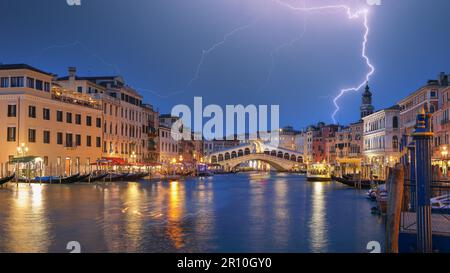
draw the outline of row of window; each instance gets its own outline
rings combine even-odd
[[[8,117],[17,117],[17,106],[12,104],[8,105],[7,114]],[[43,120],[51,120],[51,110],[47,108],[43,108],[42,115]],[[37,118],[36,110],[36,106],[29,106],[28,111],[28,118]],[[63,122],[64,116],[63,111],[57,111],[56,112],[56,122]],[[75,124],[80,125],[82,124],[82,114],[75,114]],[[73,123],[73,114],[69,112],[66,112],[66,123]],[[85,120],[86,126],[92,126],[92,116],[86,116]],[[96,118],[96,127],[101,129],[101,118]]]
[[[137,154],[137,155],[141,155],[142,150],[140,146],[139,146],[134,143],[120,143],[120,154],[128,154],[128,153],[132,154],[133,152]],[[113,154],[113,153],[118,154],[119,154],[119,143],[114,144],[113,142],[109,142],[109,147],[107,147],[107,143],[105,140],[103,143],[103,152]],[[145,141],[142,142],[143,146],[145,146]]]
[[[365,140],[365,149],[366,151],[370,150],[379,149],[385,149],[386,147],[386,143],[384,135],[379,137],[377,137],[370,139]],[[393,136],[392,139],[392,148],[394,151],[398,151],[399,147],[399,139],[397,136]]]
[[[82,137],[80,134],[76,134],[66,133],[65,136],[65,143],[64,140],[64,133],[60,132],[57,132],[56,137],[56,145],[65,145],[65,147],[77,147],[82,146]],[[16,140],[17,131],[16,127],[7,127],[7,142],[15,142]],[[36,129],[31,129],[31,127],[28,131],[28,143],[37,143],[37,133]],[[51,144],[51,132],[45,129],[43,132],[42,142],[45,144]],[[86,147],[92,147],[92,136],[86,135]],[[96,147],[101,148],[101,137],[96,137]],[[73,139],[75,135],[75,140]]]
[[[142,113],[129,109],[125,108],[121,108],[120,110],[121,118],[123,118],[138,122],[142,122]],[[118,117],[118,112],[119,106],[115,105],[109,104],[109,108],[107,103],[104,103],[104,108],[103,110],[105,115],[110,114],[108,115]]]
[[[21,77],[1,77],[0,80],[0,88],[7,88],[12,87],[10,88],[19,87],[25,87],[38,90],[41,91],[50,92],[50,84],[49,82],[45,82],[41,80],[35,79],[34,78],[19,76]],[[26,87],[25,85],[26,82]]]
[[[161,145],[161,151],[164,152],[168,152],[177,153],[178,151],[178,147],[177,145],[172,143],[168,143],[162,142]]]
[[[124,136],[132,138],[141,138],[142,136],[142,131],[146,130],[144,125],[142,128],[137,126],[125,124],[125,127],[123,123],[121,125],[121,136]],[[113,124],[114,123],[110,122],[109,129],[109,134],[112,135],[118,135],[118,124],[115,124],[114,129],[113,131]],[[104,123],[104,133],[106,134],[108,133],[106,120]]]

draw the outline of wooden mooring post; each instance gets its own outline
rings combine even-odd
[[[417,227],[417,252],[422,253],[432,253],[432,236],[431,213],[431,194],[432,172],[431,160],[432,154],[432,147],[433,133],[431,129],[431,116],[424,107],[418,115],[414,133],[412,135],[415,142],[415,158],[416,162],[415,167],[415,171],[416,181],[415,186],[416,190],[415,192],[416,196],[415,205],[417,219],[416,223]]]
[[[403,199],[404,183],[404,169],[401,164],[397,164],[396,167],[389,172],[389,176],[387,182],[388,196],[386,226],[386,233],[387,240],[386,249],[387,253],[399,253],[399,234],[401,218],[401,212]]]

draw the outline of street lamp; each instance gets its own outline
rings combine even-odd
[[[17,152],[19,157],[23,157],[22,158],[26,156],[26,153],[28,153],[29,149],[26,145],[25,143],[21,143],[21,146],[17,147]],[[16,180],[21,172],[20,169],[20,164],[21,163],[17,162],[16,169],[18,173],[17,175],[16,173]]]
[[[28,146],[27,148],[24,142],[23,144],[22,142],[21,146],[17,147],[17,149],[18,155],[24,157],[29,150]]]
[[[131,155],[132,161],[134,161],[135,164],[136,162],[137,156],[134,150]]]
[[[448,152],[447,146],[444,146],[443,148],[442,146],[441,155],[443,159],[447,158]]]

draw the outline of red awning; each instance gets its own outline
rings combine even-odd
[[[105,157],[101,159],[100,159],[93,163],[90,164],[93,165],[102,165],[119,166],[125,165],[127,164],[125,160],[120,158]]]
[[[124,159],[118,158],[106,157],[102,159],[104,159],[109,160],[107,161],[111,164],[109,165],[126,165],[127,163]]]

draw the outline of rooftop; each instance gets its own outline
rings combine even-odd
[[[24,69],[33,71],[51,76],[54,76],[54,74],[47,72],[41,70],[29,65],[25,64],[0,64],[0,70],[13,70]]]

